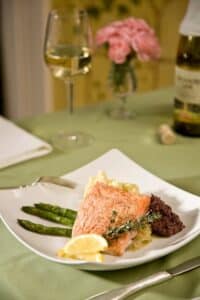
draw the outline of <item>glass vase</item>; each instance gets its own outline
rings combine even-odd
[[[110,117],[117,119],[131,119],[135,117],[135,112],[132,111],[127,105],[127,97],[134,93],[136,89],[136,78],[133,66],[131,62],[129,61],[124,62],[126,63],[121,64],[117,64],[113,63],[111,67],[109,78],[109,83],[112,93],[114,100],[116,100],[115,102],[109,110],[108,113]]]

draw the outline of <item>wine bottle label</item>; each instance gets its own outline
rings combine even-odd
[[[186,70],[176,66],[175,73],[175,98],[185,103],[197,104],[200,105],[200,71]]]

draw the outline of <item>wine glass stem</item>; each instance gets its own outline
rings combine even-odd
[[[66,82],[67,94],[68,103],[69,107],[69,112],[71,115],[74,111],[74,104],[73,106],[74,102],[74,83],[73,79],[69,78]]]

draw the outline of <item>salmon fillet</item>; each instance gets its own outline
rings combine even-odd
[[[130,220],[135,220],[141,217],[148,211],[150,203],[150,197],[136,193],[132,193],[116,187],[110,186],[101,182],[96,182],[84,199],[81,203],[72,231],[72,236],[75,236],[83,234],[93,233],[103,235],[107,232],[110,227],[116,227],[121,225]],[[109,244],[109,249],[105,252],[115,255],[122,255],[132,240],[138,232],[132,231],[120,235],[119,238],[108,240]]]

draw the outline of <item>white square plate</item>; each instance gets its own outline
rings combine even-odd
[[[0,211],[2,220],[10,232],[25,246],[37,254],[49,260],[76,267],[80,269],[95,270],[112,270],[125,268],[135,266],[146,262],[151,261],[168,254],[180,248],[200,234],[200,197],[194,195],[177,188],[153,175],[135,163],[117,149],[112,149],[97,159],[81,168],[63,176],[78,183],[77,189],[73,190],[49,184],[37,184],[36,186],[17,189],[0,191]],[[27,231],[18,225],[17,219],[28,219],[37,223],[41,223],[52,226],[51,222],[41,220],[38,217],[27,215],[19,209],[24,205],[31,205],[37,202],[46,202],[74,209],[78,208],[79,203],[82,198],[84,187],[90,176],[95,176],[99,170],[105,171],[109,177],[120,181],[136,183],[139,186],[142,193],[153,194],[160,196],[180,217],[183,222],[186,226],[181,232],[169,238],[156,238],[146,246],[136,251],[126,251],[124,255],[120,257],[105,255],[105,259],[103,263],[97,263],[66,259],[61,259],[56,256],[57,250],[63,247],[67,239],[60,237],[54,237],[41,235]]]

